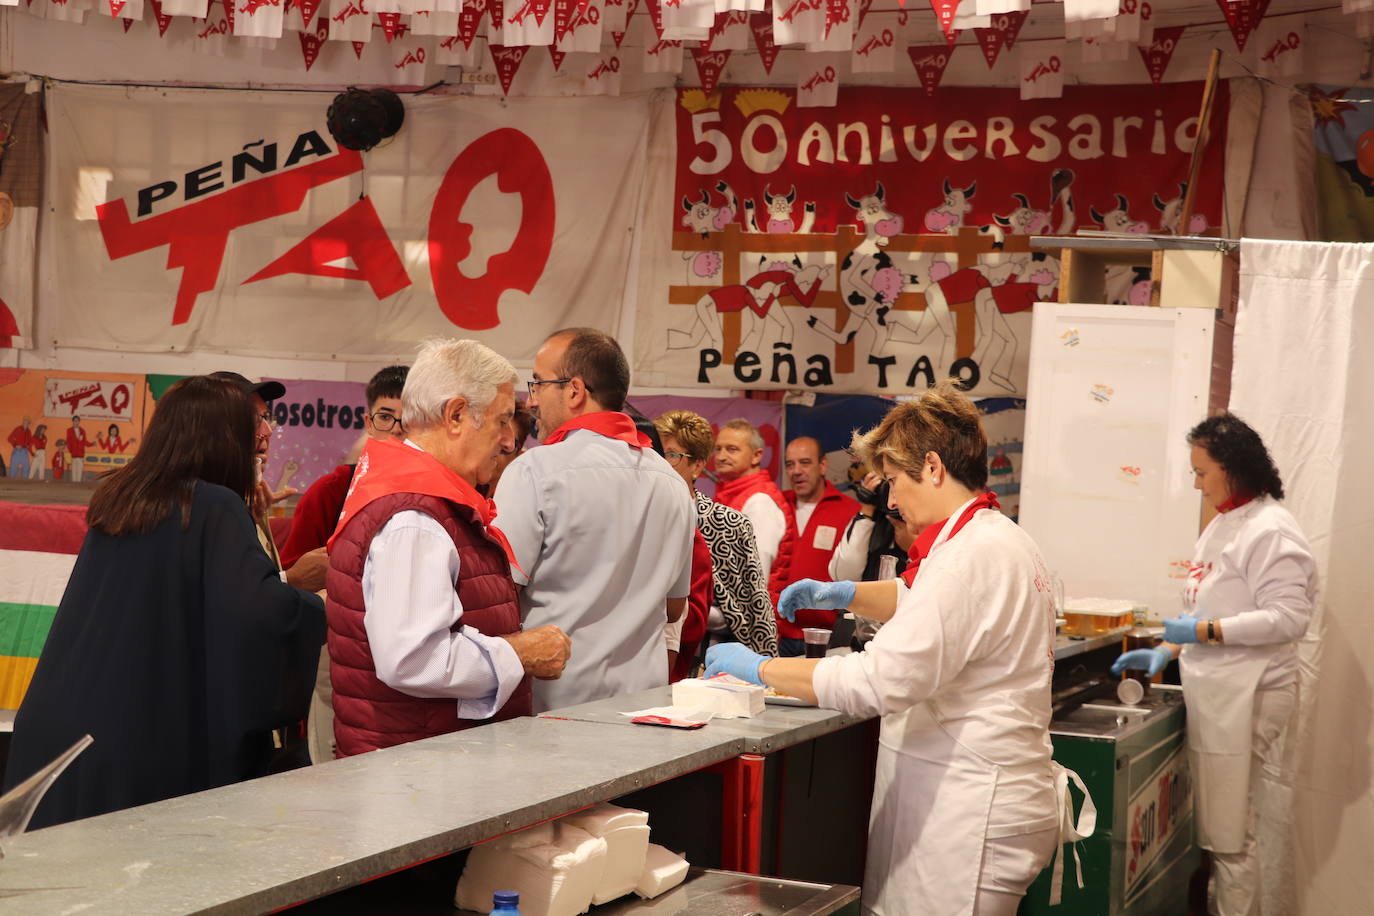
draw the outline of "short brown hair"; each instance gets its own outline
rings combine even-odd
[[[257,417],[252,399],[234,381],[206,376],[194,376],[179,380],[159,398],[139,451],[127,464],[104,478],[89,501],[87,525],[109,535],[141,534],[153,530],[179,506],[183,530],[188,526],[196,481],[222,485],[247,500],[255,484],[253,456]]]
[[[929,389],[916,400],[899,404],[890,410],[877,427],[864,434],[855,434],[851,447],[860,460],[881,471],[885,458],[919,482],[926,454],[935,451],[952,477],[970,489],[977,491],[985,488],[987,479],[987,442],[977,407],[960,389],[958,380],[949,379]]]
[[[594,328],[578,327],[564,329],[551,334],[548,339],[569,338],[558,373],[561,377],[582,379],[588,391],[603,409],[613,411],[623,410],[630,382],[630,372],[626,358],[615,337]]]
[[[688,410],[673,410],[660,415],[653,422],[661,438],[672,437],[677,440],[691,460],[706,462],[710,457],[714,443],[714,434],[708,421],[700,415]]]

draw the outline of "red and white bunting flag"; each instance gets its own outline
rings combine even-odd
[[[328,38],[328,28],[329,20],[322,16],[313,31],[303,31],[298,33],[306,70],[309,71],[318,57],[321,49]]]
[[[489,44],[489,48],[497,73],[504,94],[508,94],[513,81],[528,50],[529,46],[516,46],[510,47],[499,45]]]
[[[561,43],[570,30],[573,18],[577,0],[554,0],[554,33],[555,43]]]
[[[945,45],[933,45],[929,46],[911,46],[907,48],[908,54],[927,95],[933,95],[938,87],[944,72],[955,49]]]
[[[132,21],[141,21],[144,14],[144,5],[143,0],[110,0],[109,7],[112,17]],[[117,4],[118,12],[113,12]]]
[[[329,0],[328,17],[330,23],[329,40],[344,41],[352,41],[364,43],[371,40],[373,19],[365,0]]]
[[[682,66],[682,43],[667,41],[650,41],[645,45],[644,54],[643,73],[680,73]]]
[[[155,19],[158,27],[159,37],[163,37],[172,20],[172,16],[163,12],[163,9],[161,0],[151,0],[153,6]]]
[[[455,10],[436,10],[420,11],[410,15],[410,29],[412,34],[438,36],[446,38],[455,36],[457,31],[457,25],[459,13]]]
[[[835,25],[848,20],[850,13],[848,0],[825,0],[824,34],[827,38]]]
[[[123,29],[126,34],[132,26],[135,20],[125,18],[121,20],[123,24]]]
[[[851,71],[857,73],[890,73],[895,69],[895,48],[897,39],[893,21],[888,17],[874,17],[862,24],[855,38],[851,56]]]
[[[715,14],[715,0],[660,0],[660,9],[663,37],[668,40],[699,41],[706,39],[714,22]]]
[[[692,52],[702,89],[708,97],[713,94],[728,61],[731,51],[710,51],[695,47]]]
[[[952,45],[958,33],[953,27],[954,16],[961,0],[930,0],[931,5],[941,29],[948,43]]]
[[[554,45],[549,45],[549,51],[550,57],[555,71],[560,71],[563,62],[567,55],[567,52],[558,50]]]
[[[585,8],[574,6],[568,30],[562,39],[556,40],[557,47],[563,52],[598,53],[601,47],[604,21],[601,4],[602,0],[589,0]]]
[[[527,46],[547,46],[555,43],[555,18],[551,16],[540,17],[539,12],[541,5],[547,13],[549,0],[505,0],[503,24],[500,33],[500,43],[506,47]],[[495,40],[489,31],[488,40]]]
[[[749,13],[741,11],[729,11],[716,14],[715,22],[707,39],[701,43],[701,49],[708,50],[742,51],[747,50],[749,35]]]
[[[225,57],[227,49],[226,45],[231,33],[227,16],[221,3],[217,2],[210,5],[205,19],[194,20],[196,54]]]
[[[366,43],[361,41],[352,41],[351,43],[355,52],[355,56],[360,60]]]
[[[1012,48],[1027,17],[1028,12],[1010,12],[991,15],[991,25],[986,28],[974,29],[975,34],[989,68],[993,67],[1003,50]]]
[[[772,18],[773,41],[780,45],[806,44],[823,40],[825,32],[825,0],[774,0]]]
[[[308,28],[312,28],[312,21],[315,15],[322,3],[322,0],[295,0],[294,6],[299,10],[304,25]]]
[[[1141,19],[1141,12],[1142,0],[1119,0],[1118,12],[1113,22],[1113,37],[1115,41],[1139,44],[1139,40],[1142,26]]]
[[[224,14],[230,33],[234,33],[236,18],[236,4],[235,0],[221,0]],[[164,10],[167,0],[163,0],[164,6]]]
[[[486,0],[485,9],[489,16],[488,39],[499,37],[503,25],[505,0]]]
[[[1023,44],[1020,49],[1020,96],[1022,100],[1040,98],[1062,98],[1063,82],[1066,59],[1067,43],[1060,41],[1037,41]]]
[[[974,28],[975,37],[982,51],[986,63],[989,68],[994,68],[1003,46],[1003,34],[994,28]]]
[[[1270,0],[1241,0],[1234,2],[1227,0],[1217,0],[1235,41],[1239,51],[1243,51],[1247,42],[1267,12]]]
[[[862,28],[874,0],[859,0],[859,9],[856,30]]]
[[[237,7],[234,22],[234,34],[238,37],[255,37],[278,38],[282,35],[283,17],[282,0],[226,0],[226,2]]]
[[[108,8],[110,17],[115,18],[119,16],[126,4],[126,0],[108,0]]]
[[[470,49],[482,17],[486,10],[486,6],[483,0],[468,0],[464,5],[459,15],[457,36],[464,47]]]
[[[613,54],[606,54],[599,58],[596,65],[586,72],[584,82],[584,93],[591,95],[607,95],[618,96],[620,92],[621,70],[621,61],[619,55]]]
[[[454,34],[437,41],[434,49],[435,61],[439,66],[451,66],[480,67],[481,63],[475,49],[462,44],[461,36]]]
[[[798,108],[819,107],[836,107],[841,70],[848,58],[848,53],[805,53],[802,57],[798,72],[796,98]]]
[[[1307,30],[1299,16],[1275,17],[1258,24],[1253,34],[1258,54],[1258,72],[1264,77],[1281,77],[1299,75],[1302,71],[1305,46],[1307,42]]]
[[[381,26],[385,39],[387,43],[392,43],[401,29],[400,12],[379,12],[375,14]]]
[[[162,6],[164,14],[177,17],[205,18],[208,14],[208,0],[162,0]],[[232,26],[232,17],[230,19]]]
[[[750,18],[750,28],[753,33],[761,62],[767,74],[771,74],[772,67],[780,51],[780,47],[774,41],[772,29],[772,16],[766,12],[752,14]]]
[[[1161,83],[1167,68],[1184,30],[1185,26],[1154,29],[1154,40],[1148,48],[1140,47],[1139,51],[1153,84],[1158,87]]]
[[[807,43],[806,48],[808,52],[843,52],[847,55],[853,48],[855,32],[858,20],[856,4],[858,0],[826,0],[826,5],[822,17],[822,35],[820,39]]]
[[[537,23],[541,26],[551,7],[552,0],[530,0],[533,15]],[[580,5],[585,8],[585,0],[580,0]]]
[[[626,34],[624,31],[613,31],[611,34],[615,50],[619,50],[620,49]]]
[[[1149,46],[1153,41],[1153,35],[1157,18],[1150,0],[1140,0],[1139,9],[1140,28],[1136,43],[1142,46]]]
[[[638,4],[638,0],[603,0],[603,29],[613,32],[628,32],[628,23],[631,16]]]
[[[656,38],[661,42],[663,39],[663,24],[661,3],[660,0],[644,0],[647,7]],[[646,48],[650,42],[646,41]]]
[[[426,82],[426,62],[429,55],[427,38],[422,37],[398,35],[398,39],[391,44],[391,77],[390,82],[394,85],[418,85]]]

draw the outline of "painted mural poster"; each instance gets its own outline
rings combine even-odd
[[[339,465],[353,462],[361,449],[361,440],[365,436],[366,384],[362,382],[349,382],[276,379],[284,385],[287,393],[270,405],[274,430],[263,477],[275,492],[291,487],[302,493],[319,478],[334,470]]]
[[[1331,86],[1310,86],[1308,95],[1313,115],[1314,167],[1318,209],[1318,238],[1329,241],[1358,242],[1374,241],[1374,89]]]
[[[3,463],[6,477],[36,480],[81,482],[93,479],[100,473],[124,466],[135,453],[145,420],[144,376],[134,375],[10,369],[0,371],[0,435],[4,436]]]
[[[672,187],[672,197],[656,193],[646,208],[644,250],[636,344],[637,384],[791,388],[840,392],[896,393],[922,388],[953,374],[979,396],[1025,396],[1031,306],[1057,297],[1058,260],[1030,246],[1030,236],[1090,230],[1130,234],[1177,233],[1183,181],[1195,139],[1199,84],[1175,83],[1162,86],[1068,87],[1061,98],[1020,103],[1015,89],[944,89],[930,97],[919,89],[860,87],[842,89],[835,109],[797,108],[794,91],[728,87],[709,97],[699,90],[679,90],[673,111],[656,119],[648,187]],[[1197,191],[1196,216],[1185,229],[1197,235],[1219,221],[1222,189],[1215,181]],[[1225,137],[1214,135],[1204,157],[1203,174],[1220,176]],[[1224,124],[1228,97],[1222,92],[1214,123]]]

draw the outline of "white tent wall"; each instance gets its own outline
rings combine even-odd
[[[223,57],[200,53],[188,20],[174,20],[165,38],[159,38],[150,13],[126,33],[119,22],[91,13],[84,25],[44,19],[0,7],[0,72],[40,75],[69,80],[247,87],[294,87],[330,90],[349,84],[385,84],[393,70],[380,34],[357,60],[347,42],[330,42],[311,71],[304,70],[296,37],[286,32],[273,48],[249,47],[230,39]],[[1286,88],[1247,78],[1259,55],[1254,42],[1238,57],[1226,27],[1217,25],[1215,5],[1172,3],[1163,22],[1214,22],[1185,32],[1167,73],[1169,81],[1199,80],[1205,75],[1208,52],[1215,45],[1228,50],[1221,76],[1232,79],[1231,141],[1228,156],[1228,235],[1268,238],[1308,239],[1312,227],[1310,182],[1300,167],[1311,148],[1303,100]],[[134,354],[53,347],[46,317],[53,304],[39,299],[33,351],[0,351],[0,364],[30,368],[77,368],[99,371],[197,372],[222,366],[226,358],[216,353]],[[1301,79],[1352,85],[1368,68],[1366,44],[1354,38],[1349,18],[1333,10],[1286,19],[1307,27],[1309,68]],[[988,68],[976,46],[964,37],[944,76],[944,86],[1013,85],[1017,78],[1017,51],[1004,52],[994,68]],[[329,361],[234,359],[245,372],[325,379],[366,379],[377,365]],[[800,52],[785,48],[768,75],[752,48],[734,53],[723,77],[724,83],[794,85]],[[649,20],[640,11],[627,34],[623,90],[629,92],[697,82],[689,57],[682,74],[642,74],[638,55]],[[569,66],[555,74],[546,54],[530,56],[512,88],[513,94],[575,94]],[[1139,83],[1148,79],[1138,54],[1121,63],[1070,63],[1070,80],[1092,85]],[[845,85],[914,85],[916,76],[901,53],[895,73],[846,75]],[[451,91],[492,94],[500,87],[465,83],[461,69],[430,66],[425,79],[455,83]],[[1023,42],[1051,36],[1060,27],[1043,14],[1030,18],[1021,36]],[[896,0],[877,0],[872,11],[895,16]],[[632,324],[632,303],[626,300],[621,330]]]

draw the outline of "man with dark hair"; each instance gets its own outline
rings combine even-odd
[[[75,482],[81,482],[83,478],[84,460],[87,448],[97,444],[87,438],[86,431],[82,428],[80,416],[74,415],[71,419],[72,425],[66,432],[65,439],[71,463],[71,479]]]
[[[689,591],[696,510],[681,478],[622,409],[631,377],[619,344],[605,332],[575,327],[552,334],[536,354],[529,401],[545,446],[527,451],[508,466],[495,492],[500,524],[514,551],[513,579],[522,587],[521,610],[526,628],[556,623],[576,646],[561,679],[534,683],[535,712],[665,685],[668,678],[664,624],[682,616]]]
[[[795,512],[798,537],[792,555],[788,584],[803,579],[830,581],[829,564],[843,533],[860,506],[856,500],[840,492],[827,478],[828,460],[818,439],[803,435],[789,442],[784,453],[784,468],[793,487],[782,495]],[[837,614],[834,610],[804,609],[797,612],[796,624],[802,627],[834,628]]]
[[[323,549],[336,527],[355,468],[355,463],[341,464],[331,472],[315,481],[302,497],[295,510],[289,535],[281,549],[282,564],[289,569],[308,553]],[[408,370],[407,366],[395,365],[382,369],[372,377],[366,388],[367,412],[364,417],[367,438],[405,440],[405,431],[401,416],[401,396]]]

